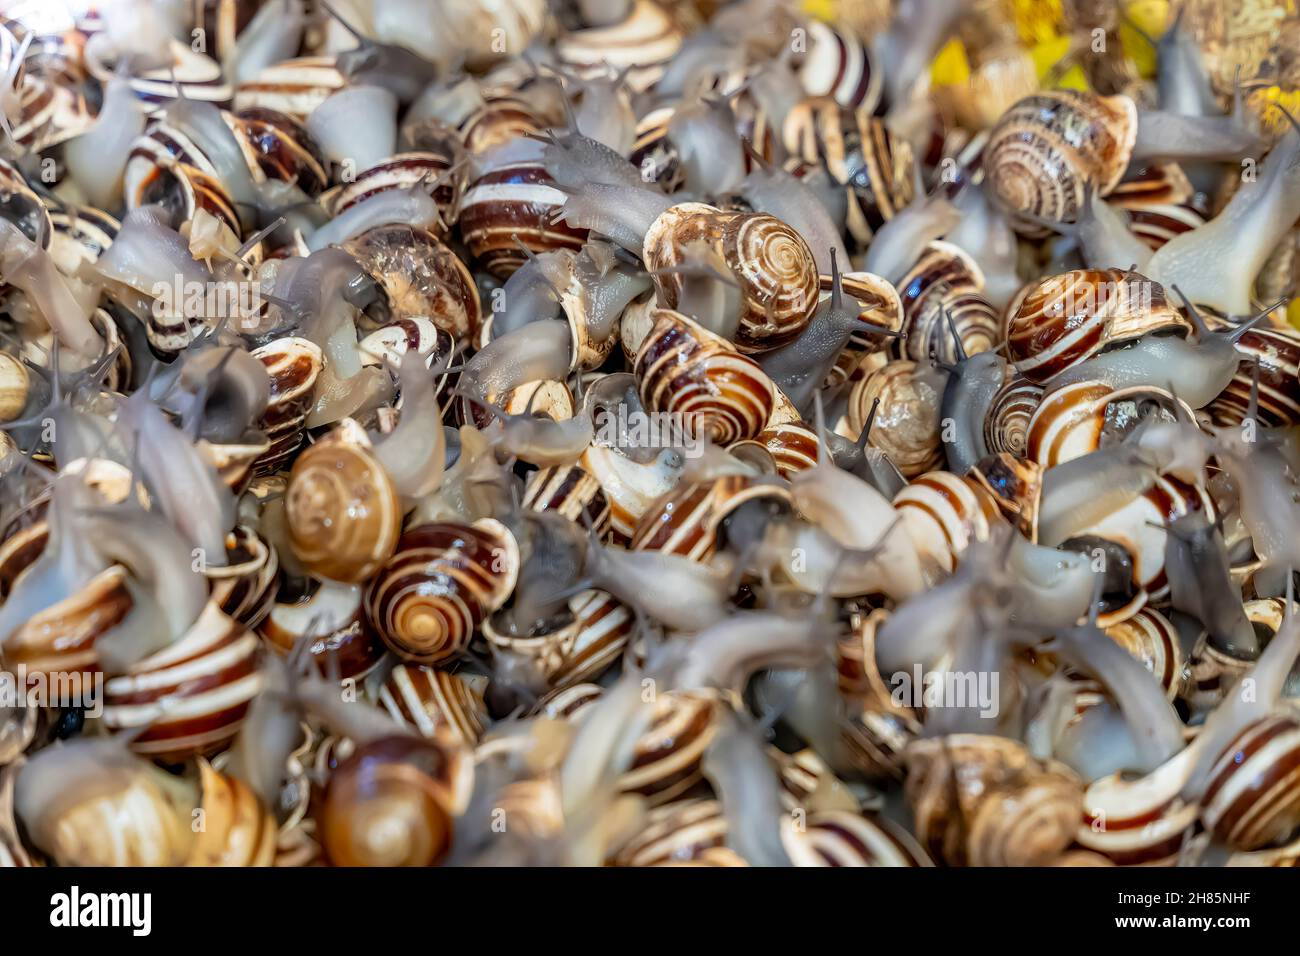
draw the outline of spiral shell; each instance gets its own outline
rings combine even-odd
[[[901,359],[880,367],[853,385],[848,404],[848,427],[853,435],[860,434],[876,398],[880,398],[868,444],[886,453],[904,477],[913,478],[938,468],[943,458],[940,429],[940,406],[942,391],[917,363]]]
[[[17,359],[7,353],[0,353],[0,423],[6,423],[21,417],[27,402],[30,384],[30,377],[25,366]]]
[[[1105,96],[1068,90],[1038,92],[1012,105],[993,129],[984,151],[984,166],[988,182],[999,201],[1010,210],[1057,222],[1074,221],[1079,215],[1088,186],[1105,196],[1118,184],[1131,158],[1137,135],[1137,108],[1128,96]]]
[[[1189,656],[1187,666],[1188,674],[1180,695],[1194,713],[1203,713],[1216,707],[1254,664],[1254,659],[1238,656],[1217,646],[1206,632],[1199,637]],[[1285,605],[1282,599],[1270,598],[1246,601],[1243,606],[1244,613],[1256,632],[1272,636],[1281,627],[1285,612]]]
[[[669,456],[661,455],[647,463],[636,462],[616,449],[593,443],[583,454],[580,462],[584,470],[597,480],[609,505],[609,527],[619,539],[630,539],[640,518],[655,500],[672,489],[677,481],[680,469],[669,462]]]
[[[517,636],[497,627],[491,619],[483,623],[483,634],[494,659],[510,672],[524,675],[531,686],[547,690],[559,689],[599,677],[621,658],[634,630],[634,619],[630,609],[607,592],[587,590],[569,599],[568,604],[571,621],[546,633]]]
[[[1039,385],[1096,355],[1104,349],[1154,331],[1191,328],[1189,324],[1167,301],[1163,287],[1139,274],[1118,269],[1100,270],[1084,269],[1047,277],[1024,291],[1010,309],[1007,331],[1008,355],[1019,373]]]
[[[1243,333],[1235,348],[1245,355],[1230,383],[1206,408],[1213,422],[1220,426],[1240,424],[1247,416],[1256,368],[1258,366],[1258,417],[1261,425],[1284,426],[1300,423],[1300,332],[1290,327],[1257,327]]]
[[[275,547],[247,525],[240,525],[226,535],[227,564],[221,567],[206,566],[203,570],[211,586],[211,598],[226,614],[248,629],[255,630],[272,610],[279,581],[279,562]]]
[[[618,72],[627,71],[627,81],[630,87],[639,92],[648,89],[662,74],[664,67],[680,49],[684,38],[683,32],[665,6],[650,0],[634,0],[628,15],[621,22],[605,27],[592,27],[568,32],[558,40],[556,51],[561,61],[584,76],[594,76],[611,67]]]
[[[951,572],[971,542],[987,540],[994,526],[1001,523],[1001,513],[996,502],[977,481],[941,471],[935,471],[918,476],[894,496],[893,505],[900,515],[908,538],[915,544],[918,553],[946,571]]]
[[[90,672],[97,669],[98,657],[94,647],[96,639],[122,623],[130,612],[134,603],[128,588],[128,576],[123,568],[116,565],[99,573],[74,594],[31,617],[5,640],[4,649],[5,661],[8,666],[24,665],[29,673]]]
[[[1102,382],[1087,381],[1073,383],[1052,391],[1044,397],[1030,420],[1024,456],[1046,468],[1083,456],[1102,447],[1106,435],[1122,436],[1141,420],[1144,406],[1154,405],[1162,409],[1172,408],[1176,398],[1164,389],[1145,387],[1114,389]],[[1183,421],[1192,421],[1193,411],[1182,402]]]
[[[744,304],[735,338],[736,347],[746,353],[765,351],[793,341],[808,323],[818,303],[819,278],[812,254],[801,234],[781,221],[763,214],[727,212],[701,203],[684,203],[670,208],[654,220],[644,239],[644,259],[650,272],[682,264],[687,251],[702,242],[717,253],[739,285]],[[681,275],[654,276],[662,306],[675,309],[682,286]]]
[[[808,39],[806,52],[795,60],[795,72],[805,93],[812,98],[829,97],[842,107],[869,115],[875,112],[881,100],[883,89],[883,75],[878,68],[869,47],[850,31],[842,27],[834,27],[819,20],[809,20],[807,24]]]
[[[274,818],[248,786],[238,779],[218,773],[205,759],[199,758],[199,769],[202,800],[199,809],[203,826],[198,832],[185,865],[190,866],[268,867],[272,865],[276,852],[277,828]]]
[[[366,591],[365,604],[367,618],[385,643],[402,658],[422,664],[435,664],[452,658],[464,650],[482,621],[503,604],[513,591],[520,566],[519,546],[507,528],[493,519],[481,519],[473,524],[433,523],[410,528],[401,537],[391,558],[378,570]]]
[[[1072,842],[1082,813],[1083,783],[1064,765],[1036,761],[1020,743],[1011,739],[972,734],[959,734],[946,737],[915,740],[905,753],[908,771],[904,794],[914,816],[916,837],[934,858],[955,866],[1038,866],[1052,863]]]
[[[482,156],[493,148],[522,137],[539,133],[551,124],[551,119],[539,114],[532,103],[524,97],[510,92],[486,91],[483,95],[483,102],[457,122],[457,132],[464,149],[474,156]]]
[[[236,113],[255,108],[267,109],[288,116],[299,123],[304,123],[309,115],[332,94],[345,86],[347,81],[338,68],[334,56],[310,56],[281,61],[264,68],[251,80],[240,83],[234,92],[233,105]]]
[[[851,272],[841,276],[843,294],[858,303],[860,320],[865,324],[897,332],[901,331],[905,320],[902,302],[897,291],[891,283],[871,273]],[[826,387],[834,387],[846,381],[866,356],[874,354],[888,347],[890,343],[889,337],[880,335],[872,328],[853,332],[837,357],[834,365],[827,377]],[[823,274],[819,278],[820,295],[819,305],[829,301],[833,285],[833,277]]]
[[[1300,718],[1292,711],[1268,716],[1247,726],[1218,758],[1211,771],[1208,785],[1202,798],[1201,819],[1206,829],[1218,840],[1240,850],[1249,851],[1280,845],[1300,828],[1300,789],[1293,784],[1300,769]]]
[[[366,620],[363,609],[363,591],[360,585],[326,584],[308,598],[294,603],[277,603],[261,625],[260,635],[278,653],[287,657],[305,636],[311,640],[308,650],[321,674],[337,674],[339,679],[360,678],[370,673],[379,663],[385,652],[384,646]]]
[[[712,693],[673,691],[657,695],[653,708],[652,725],[637,742],[631,767],[619,778],[622,792],[641,794],[653,806],[669,802],[687,793],[703,780],[701,761],[716,733],[719,707],[724,706]]]
[[[104,721],[109,728],[117,730],[149,725],[132,743],[133,750],[163,759],[175,759],[222,750],[236,735],[249,705],[262,686],[257,667],[258,639],[210,601],[189,630],[177,641],[129,668],[124,674],[110,678],[105,685]]]
[[[597,536],[603,536],[609,529],[611,518],[611,506],[598,479],[579,462],[568,465],[554,466],[532,472],[526,480],[522,502],[523,507],[536,512],[555,511],[577,524],[589,524]]]
[[[729,475],[705,482],[681,483],[642,515],[632,536],[631,548],[676,554],[706,562],[716,551],[726,520],[736,509],[749,502],[766,499],[775,507],[792,504],[789,492],[784,486],[741,475]]]
[[[959,357],[948,321],[950,315],[965,354],[970,355],[996,348],[1000,343],[1002,331],[1001,317],[993,306],[981,293],[985,285],[984,274],[974,259],[961,248],[950,243],[935,241],[930,243],[898,284],[903,310],[902,356],[922,363],[933,357],[944,364],[955,364]]]
[[[94,122],[83,95],[76,86],[59,82],[55,77],[42,75],[24,69],[11,81],[15,87],[11,94],[13,102],[6,104],[7,137],[26,153],[37,154],[85,132]],[[7,70],[12,67],[6,62],[3,68]]]
[[[776,387],[754,360],[738,352],[730,343],[677,312],[662,308],[655,311],[655,324],[637,354],[634,369],[641,400],[647,409],[676,416],[693,437],[705,437],[722,446],[757,436],[766,425],[777,403]]]
[[[1026,453],[1030,422],[1042,399],[1044,388],[1022,377],[1011,376],[994,397],[984,421],[984,437],[986,445],[991,453],[1005,453],[1017,457],[1024,457]]]
[[[344,436],[346,430],[336,429],[330,436],[300,454],[291,471],[284,504],[291,545],[298,560],[316,575],[338,581],[357,582],[367,580],[392,555],[400,532],[402,509],[400,499],[385,469],[364,444]]]
[[[1007,452],[999,452],[978,461],[965,476],[968,480],[976,483],[987,493],[1003,516],[1013,524],[1028,541],[1036,543],[1043,468],[1034,462],[1019,458]]]
[[[214,217],[223,229],[222,245],[232,249],[238,247],[243,228],[233,198],[219,177],[216,165],[186,133],[162,120],[154,120],[133,144],[124,173],[124,191],[126,208],[130,210],[157,203],[172,211],[180,222],[190,222],[200,210]],[[233,121],[224,112],[222,120]]]
[[[781,834],[783,843],[792,863],[801,867],[928,867],[934,865],[915,839],[901,827],[879,814],[844,810],[823,810],[811,812],[801,819],[783,819]]]
[[[1076,834],[1076,841],[1079,846],[1102,855],[1117,865],[1172,865],[1177,861],[1188,834],[1197,823],[1197,805],[1185,802],[1180,795],[1194,750],[1187,749],[1147,776],[1133,781],[1117,773],[1094,781],[1084,792],[1082,822]]]
[[[487,678],[438,670],[419,665],[397,664],[389,674],[378,691],[379,702],[398,724],[414,728],[423,738],[433,738],[447,730],[461,743],[472,747],[480,739],[488,722],[488,715],[484,700]]]
[[[274,110],[261,107],[251,107],[235,111],[230,122],[251,169],[266,180],[298,186],[308,197],[318,197],[329,183],[328,167],[320,150],[303,125],[292,117]]]
[[[746,866],[747,862],[727,846],[728,823],[720,801],[713,799],[699,798],[674,802],[652,809],[639,833],[620,847],[609,861],[609,865],[631,867],[677,866]]]
[[[426,866],[438,863],[450,849],[454,816],[464,808],[472,781],[473,764],[467,753],[445,741],[430,741],[414,737],[388,737],[360,746],[331,773],[317,817],[322,846],[331,863],[338,866]]]
[[[425,181],[432,181],[448,171],[457,160],[457,155],[426,151],[409,151],[398,153],[357,173],[352,180],[342,183],[319,198],[330,217],[336,217],[364,200],[390,190],[410,189]],[[455,221],[455,215],[464,183],[462,174],[447,176],[431,193],[442,221],[428,228],[437,239],[444,238],[447,230]]]
[[[225,105],[231,100],[232,88],[224,78],[221,65],[204,53],[193,50],[188,42],[183,43],[173,38],[169,41],[170,63],[126,78],[137,97],[147,104],[163,103],[179,94],[187,99]],[[85,47],[85,66],[90,75],[101,84],[107,84],[114,74],[117,64],[101,60],[92,44]]]
[[[894,700],[892,687],[880,672],[876,661],[875,644],[879,629],[890,616],[890,611],[878,609],[860,617],[854,623],[851,631],[837,643],[835,656],[839,694],[844,703],[846,722],[840,735],[848,758],[856,769],[871,779],[901,779],[904,774],[903,754],[909,742],[919,735],[921,726],[913,709]]]
[[[287,336],[275,340],[252,351],[252,355],[266,367],[270,380],[269,402],[257,427],[270,439],[270,447],[258,460],[254,468],[255,474],[270,474],[278,471],[287,460],[294,455],[302,444],[307,413],[310,409],[316,381],[323,368],[323,356],[319,347],[306,338]]]

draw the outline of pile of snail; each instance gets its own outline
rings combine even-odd
[[[1192,16],[1136,24],[1126,3],[1062,3],[1082,82],[1037,75],[1007,1],[863,3],[852,23],[817,20],[792,0],[6,0],[0,3],[0,622],[0,861],[7,865],[1230,866],[1300,863],[1300,334],[1293,326],[1300,269],[1300,124],[1284,106],[1223,85],[1222,53]],[[934,83],[932,64],[956,43],[971,66],[965,87]],[[1144,74],[1121,32],[1155,64]]]

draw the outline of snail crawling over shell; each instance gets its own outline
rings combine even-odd
[[[1005,5],[913,0],[839,6],[850,22],[823,22],[794,0],[448,0],[438,3],[118,0],[54,27],[23,3],[0,18],[0,661],[28,706],[0,708],[0,866],[1001,866],[1285,864],[1300,862],[1300,299],[1300,125],[1280,97],[1222,97],[1220,36],[1179,13],[1137,58],[1102,10],[1056,4],[1066,57],[1039,80],[1028,66],[1054,45]],[[1098,62],[1071,72],[1094,26],[1114,41]],[[980,103],[945,81],[956,59],[971,67]]]

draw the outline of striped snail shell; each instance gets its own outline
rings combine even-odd
[[[707,561],[717,550],[720,536],[725,536],[725,522],[735,510],[748,502],[766,499],[775,507],[792,506],[792,498],[786,486],[741,475],[727,475],[710,481],[691,483],[683,482],[659,500],[640,517],[630,545],[633,550],[657,551],[685,556],[698,561]]]
[[[286,114],[260,106],[253,106],[235,111],[230,121],[251,168],[267,180],[297,186],[309,197],[318,197],[329,184],[328,167],[320,149],[301,122]]]
[[[469,187],[461,203],[459,223],[462,238],[481,267],[498,279],[505,280],[527,260],[515,239],[534,254],[563,248],[578,251],[586,240],[588,231],[572,227],[564,222],[552,222],[550,216],[566,203],[566,195],[557,189],[538,156],[489,162]]]
[[[442,5],[443,17],[453,29],[456,48],[464,53],[467,66],[476,71],[484,70],[506,56],[520,56],[542,32],[546,25],[548,12],[545,0],[503,0],[487,4],[479,0],[447,0]]]
[[[299,124],[304,123],[309,115],[332,94],[347,85],[346,79],[337,67],[335,58],[331,56],[309,56],[286,60],[264,67],[253,79],[239,83],[233,94],[233,106],[236,113],[255,108],[268,109],[288,116]]]
[[[1181,168],[1176,163],[1163,163],[1143,168],[1128,176],[1109,193],[1107,203],[1124,211],[1128,217],[1130,229],[1135,236],[1155,251],[1173,238],[1198,227],[1206,221],[1205,210],[1197,200],[1194,188]]]
[[[594,533],[603,538],[610,526],[611,506],[598,479],[579,462],[545,468],[530,473],[526,481],[521,505],[526,509],[538,512],[555,511],[577,524],[589,523]]]
[[[882,226],[916,198],[917,165],[911,146],[903,139],[889,132],[884,122],[863,111],[844,107],[827,97],[804,99],[789,111],[781,132],[783,143],[789,153],[807,167],[824,167],[835,180],[845,186],[848,198],[847,227],[849,235],[861,246],[867,245]]]
[[[234,50],[239,36],[251,22],[259,5],[255,0],[193,0],[192,5],[195,26],[203,31],[206,42],[206,51],[223,63]]]
[[[331,218],[338,216],[362,201],[384,192],[396,189],[409,189],[424,181],[433,181],[452,167],[459,159],[459,155],[428,151],[408,151],[397,153],[359,172],[349,181],[343,182],[320,197],[320,202]],[[442,222],[428,228],[435,237],[442,239],[455,220],[455,214],[464,185],[464,174],[457,172],[447,177],[432,192]]]
[[[693,437],[705,437],[722,446],[757,436],[769,421],[777,402],[777,388],[756,361],[740,353],[731,343],[684,316],[667,308],[655,311],[655,324],[636,355],[634,371],[641,400],[647,409],[676,416]]]
[[[148,729],[132,741],[132,750],[168,761],[223,750],[238,732],[250,703],[262,687],[257,667],[258,639],[210,601],[196,621],[177,641],[134,665],[123,674],[109,678],[105,685],[104,724],[118,731],[148,725]]]
[[[539,133],[552,124],[552,118],[540,115],[533,103],[521,95],[505,91],[488,91],[483,94],[483,102],[471,112],[461,118],[457,124],[457,132],[464,149],[474,156],[482,156],[495,147],[503,145],[517,138]]]
[[[210,582],[212,600],[229,616],[248,629],[255,630],[272,610],[279,582],[279,560],[274,546],[250,526],[240,524],[226,535],[227,564],[221,567],[205,566],[203,572]]]
[[[1283,711],[1261,719],[1246,727],[1219,757],[1213,768],[1202,800],[1201,817],[1204,826],[1217,840],[1239,850],[1251,851],[1282,844],[1300,828],[1300,789],[1294,785],[1296,769],[1300,764],[1300,717],[1293,711]]]
[[[868,46],[848,29],[827,24],[819,20],[808,20],[806,27],[808,36],[806,52],[794,58],[793,66],[805,94],[810,98],[829,97],[842,107],[871,116],[880,104],[883,91],[883,77]]]
[[[977,483],[989,496],[1003,516],[1014,525],[1030,543],[1037,541],[1038,514],[1041,497],[1043,468],[1036,463],[1005,452],[1000,452],[988,456],[977,463],[966,475],[967,480]]]
[[[81,672],[88,673],[98,669],[98,657],[94,647],[96,639],[123,622],[135,604],[129,590],[128,576],[122,567],[116,565],[99,573],[74,594],[35,614],[8,637],[3,647],[7,666],[24,665],[29,673]]]
[[[1135,780],[1118,773],[1094,781],[1085,790],[1082,803],[1083,817],[1076,834],[1076,843],[1081,847],[1100,854],[1119,866],[1154,865],[1170,866],[1176,864],[1188,834],[1197,824],[1198,807],[1184,801],[1180,795],[1196,751],[1188,748],[1148,775]]]
[[[864,324],[897,332],[902,330],[905,319],[902,302],[898,292],[892,284],[878,276],[865,272],[850,272],[841,276],[843,294],[859,303],[859,317]],[[889,346],[891,340],[872,329],[865,328],[861,331],[853,333],[841,351],[826,381],[827,387],[834,387],[846,381],[865,356],[884,350]],[[820,275],[819,280],[820,295],[819,305],[829,301],[834,279],[828,275]]]
[[[1030,421],[1024,456],[1046,468],[1083,456],[1102,447],[1107,435],[1123,429],[1130,429],[1141,419],[1143,406],[1155,405],[1162,409],[1172,408],[1176,399],[1167,390],[1143,386],[1115,389],[1101,382],[1085,381],[1070,384],[1049,392],[1042,400]],[[1193,421],[1193,410],[1178,399],[1184,421]]]
[[[377,691],[379,702],[394,720],[405,727],[411,727],[424,738],[433,738],[441,733],[450,732],[457,741],[468,746],[474,746],[481,737],[489,720],[483,694],[489,681],[486,677],[449,672],[412,664],[397,664]]]
[[[1073,842],[1083,810],[1083,785],[1077,776],[1062,764],[1035,760],[1021,743],[1012,739],[973,734],[914,740],[906,750],[907,776],[904,795],[913,814],[915,835],[933,858],[953,866],[1041,866],[1052,862]]]
[[[783,844],[792,863],[800,867],[929,867],[934,865],[920,845],[904,828],[877,813],[830,809],[811,812],[801,819],[791,817],[783,818],[781,833]]]
[[[571,621],[549,632],[515,636],[503,628],[498,628],[492,618],[483,622],[482,632],[494,660],[510,672],[524,675],[530,685],[543,690],[559,689],[596,678],[620,660],[634,630],[634,618],[630,609],[608,593],[596,590],[586,590],[568,600]]]
[[[992,350],[1000,344],[1002,329],[1001,315],[981,293],[985,285],[984,274],[972,256],[956,245],[940,241],[932,241],[898,284],[903,311],[903,336],[899,350],[901,356],[919,362],[927,361],[932,356],[942,363],[955,364],[959,358],[948,320],[949,314],[966,355]]]
[[[1156,330],[1190,329],[1189,323],[1167,301],[1163,287],[1137,273],[1116,269],[1101,270],[1081,269],[1045,278],[1024,290],[1010,308],[1007,330],[1008,355],[1019,373],[1039,385],[1090,358],[1105,349]]]
[[[673,462],[670,456],[661,454],[649,462],[639,462],[625,455],[615,448],[593,443],[583,454],[580,462],[584,470],[597,480],[609,505],[609,526],[615,536],[625,540],[630,539],[641,516],[659,497],[668,492],[676,485],[680,472],[680,465]]]
[[[792,341],[807,325],[818,304],[819,278],[812,252],[796,229],[766,214],[726,212],[702,203],[684,203],[671,207],[654,220],[644,239],[645,264],[651,272],[683,264],[688,250],[703,242],[719,255],[739,285],[744,307],[735,336],[736,346],[745,353],[767,351]],[[683,284],[681,275],[655,276],[654,280],[662,306],[675,309]]]
[[[272,815],[248,786],[241,781],[214,770],[207,760],[199,758],[202,825],[186,862],[186,866],[270,867],[276,856],[277,826]]]
[[[977,481],[942,471],[933,471],[916,477],[894,496],[893,505],[902,519],[907,536],[914,544],[919,554],[947,572],[952,571],[971,542],[987,540],[993,527],[1001,523],[1001,513],[996,501]]]
[[[27,239],[45,249],[51,248],[53,239],[53,226],[51,212],[46,203],[30,186],[20,170],[5,159],[0,158],[0,213],[0,217],[14,224]]]
[[[1178,629],[1168,618],[1153,608],[1144,607],[1133,617],[1104,629],[1107,636],[1143,664],[1165,689],[1167,696],[1172,700],[1178,696],[1186,676],[1186,667]]]
[[[1245,332],[1235,347],[1245,355],[1230,383],[1206,408],[1214,424],[1222,426],[1241,424],[1248,413],[1256,366],[1258,370],[1258,415],[1260,424],[1268,426],[1284,426],[1300,423],[1300,333],[1290,327],[1257,327]]]
[[[224,484],[236,494],[241,494],[253,476],[253,470],[270,450],[272,442],[265,434],[250,429],[236,442],[214,443],[202,438],[195,442],[196,449],[211,466]]]
[[[450,849],[454,816],[464,809],[472,785],[473,765],[468,752],[445,739],[431,740],[415,737],[387,737],[359,746],[331,772],[317,815],[318,831],[326,856],[335,866],[426,866],[438,863]]]
[[[252,355],[266,367],[270,380],[269,402],[257,427],[270,439],[270,447],[258,460],[254,471],[261,475],[277,472],[296,452],[303,442],[306,417],[311,405],[316,381],[323,368],[323,356],[319,347],[306,338],[287,336],[275,340],[252,351]]]
[[[937,385],[922,366],[907,360],[897,360],[882,366],[854,384],[848,400],[848,427],[853,435],[858,435],[865,424],[876,399],[880,399],[869,440],[870,445],[886,453],[904,477],[913,478],[940,467],[943,459],[940,426],[940,406],[943,385]]]
[[[206,54],[193,50],[188,41],[183,43],[173,38],[169,43],[171,63],[128,77],[128,81],[136,96],[147,104],[161,104],[179,95],[187,99],[219,104],[230,103],[233,88],[224,78],[221,65]],[[101,58],[95,44],[91,42],[85,47],[85,65],[92,78],[105,85],[114,75],[117,64]]]
[[[639,833],[619,847],[607,865],[629,867],[682,866],[748,866],[747,862],[727,846],[728,821],[720,801],[710,798],[696,798],[674,802],[652,809]]]
[[[766,451],[777,474],[788,480],[795,474],[808,470],[816,466],[820,447],[820,439],[813,428],[801,422],[772,423],[753,439],[733,444],[728,450],[732,455],[746,460],[747,449],[751,447],[761,448]]]
[[[851,631],[838,642],[835,653],[838,689],[845,708],[846,723],[840,734],[846,753],[854,768],[871,779],[901,779],[904,774],[903,754],[909,742],[919,735],[921,728],[917,715],[910,707],[895,702],[890,684],[879,671],[875,649],[878,630],[890,616],[889,610],[877,609],[855,620]]]
[[[327,675],[337,672],[340,679],[363,677],[375,669],[384,655],[386,649],[366,620],[363,609],[363,590],[361,586],[326,583],[307,598],[294,603],[276,603],[260,626],[260,634],[276,653],[288,656],[303,638],[308,637],[312,640],[308,649],[320,672]]]
[[[472,341],[477,335],[482,316],[477,287],[469,270],[457,255],[429,231],[405,225],[386,225],[373,228],[342,244],[342,248],[353,257],[367,274],[375,279],[386,295],[389,321],[425,316],[461,343]]]
[[[300,455],[291,470],[284,503],[290,544],[299,562],[316,576],[343,582],[367,581],[393,553],[400,533],[402,510],[401,500],[386,470],[372,453],[360,427],[354,429],[338,428]]]
[[[1188,673],[1181,695],[1194,714],[1204,713],[1216,707],[1254,664],[1255,660],[1237,656],[1215,645],[1204,632],[1199,637],[1189,656],[1187,667]],[[1285,603],[1281,598],[1246,600],[1243,610],[1256,632],[1271,636],[1281,627],[1285,612]]]
[[[1128,96],[1103,96],[1069,89],[1039,92],[1015,103],[994,126],[983,154],[986,177],[996,197],[1008,210],[1056,222],[1075,221],[1083,205],[1085,190],[1091,187],[1104,196],[1118,184],[1131,158],[1137,135],[1137,107]]]
[[[640,170],[644,181],[657,183],[666,193],[676,192],[685,183],[686,173],[678,152],[667,137],[669,125],[675,111],[674,106],[663,106],[649,111],[638,120],[635,129],[635,138],[629,161]]]
[[[27,403],[30,387],[30,376],[25,365],[17,358],[8,353],[0,352],[0,423],[6,423],[21,417]]]
[[[689,792],[704,779],[700,763],[717,730],[719,708],[726,705],[710,692],[672,691],[657,695],[653,707],[652,725],[636,743],[632,764],[619,780],[620,789],[625,793],[641,794],[653,807],[670,802]]]
[[[13,88],[9,93],[13,101],[6,105],[8,131],[6,136],[26,154],[37,154],[87,131],[94,121],[84,97],[76,86],[59,82],[55,77],[23,69],[6,82]],[[5,62],[5,70],[12,69],[11,63]]]
[[[222,227],[222,245],[232,249],[238,247],[243,227],[233,199],[220,178],[213,162],[185,132],[161,119],[154,119],[142,135],[133,143],[124,173],[124,193],[127,211],[156,203],[174,212],[180,222],[191,222],[200,211],[214,217]]]
[[[1020,458],[1026,455],[1030,422],[1040,403],[1045,390],[1040,386],[1022,377],[1011,375],[994,397],[984,421],[984,437],[987,449],[993,453],[1005,453]]]
[[[96,262],[101,254],[110,247],[120,230],[120,221],[107,213],[92,207],[80,206],[63,209],[50,209],[49,218],[53,231],[50,237],[49,251],[61,271],[68,275],[75,275],[80,264]]]
[[[585,77],[595,76],[610,68],[620,73],[627,71],[626,80],[634,91],[643,92],[655,83],[663,73],[664,66],[676,55],[684,39],[683,31],[665,5],[648,0],[633,0],[631,9],[624,19],[610,26],[591,27],[566,32],[557,42],[556,51],[561,61]]]
[[[483,620],[500,607],[513,592],[520,565],[520,552],[514,536],[502,523],[486,517],[470,525],[438,522],[412,527],[402,535],[391,558],[381,566],[366,590],[365,607],[368,620],[388,647],[405,660],[430,665],[451,659],[465,649]]]

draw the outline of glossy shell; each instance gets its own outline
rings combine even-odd
[[[904,359],[884,365],[855,384],[849,398],[848,426],[854,437],[861,432],[875,399],[881,399],[868,442],[871,446],[885,452],[904,477],[912,478],[936,469],[942,463],[943,455],[940,430],[940,406],[942,387],[916,363]]]

